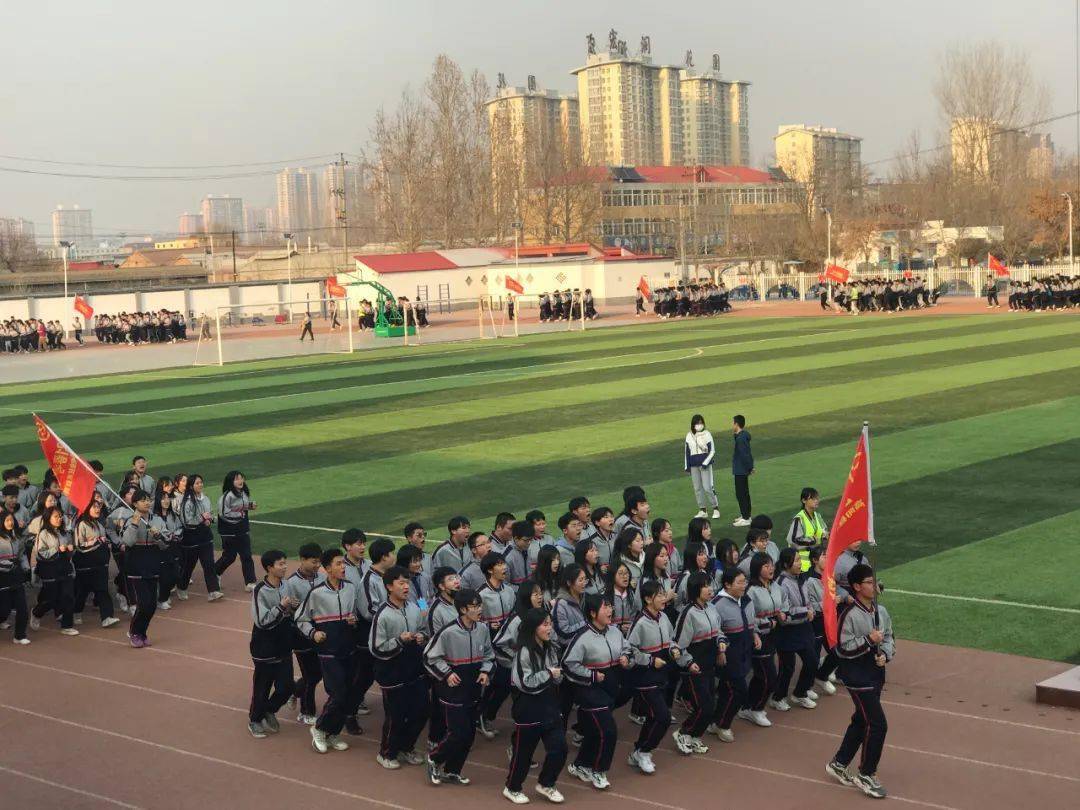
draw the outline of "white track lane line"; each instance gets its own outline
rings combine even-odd
[[[1080,615],[1080,609],[1033,604],[1010,601],[947,594],[931,593],[894,588],[890,586],[885,591],[886,595],[893,593],[905,595],[981,604],[1056,612],[1076,615]]]
[[[63,790],[84,797],[100,801],[129,810],[144,810],[141,806],[131,804],[100,794],[88,791],[58,782],[51,778],[45,779],[26,772],[0,766],[0,772],[5,773],[53,788]]]

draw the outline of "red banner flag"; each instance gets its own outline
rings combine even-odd
[[[505,278],[505,285],[506,289],[517,294],[524,294],[524,287],[520,282],[508,275]]]
[[[909,280],[913,278],[913,272],[910,270],[904,270],[902,275],[904,279],[909,279]]]
[[[36,430],[44,455],[62,490],[79,513],[83,512],[90,502],[98,479],[90,466],[81,458],[34,413]]]
[[[869,427],[864,423],[849,475],[843,491],[828,541],[823,576],[824,593],[822,607],[825,632],[828,646],[833,648],[837,642],[836,586],[834,572],[836,561],[841,554],[854,544],[863,541],[874,544],[872,494],[870,466]]]
[[[651,290],[647,281],[643,275],[638,282],[637,289],[641,293],[645,299],[651,301]]]
[[[991,254],[988,254],[988,267],[998,276],[1009,276],[1010,272],[1005,265]]]
[[[824,274],[827,279],[839,283],[847,283],[849,276],[849,271],[845,268],[831,264],[827,266]]]
[[[94,309],[81,297],[77,295],[74,300],[74,309],[85,318],[90,319],[93,315]]]
[[[330,297],[344,298],[347,297],[346,289],[338,283],[336,276],[329,276],[326,282],[327,292]]]

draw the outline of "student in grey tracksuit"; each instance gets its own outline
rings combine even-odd
[[[92,501],[75,524],[73,564],[75,571],[75,595],[74,612],[80,621],[88,596],[94,594],[103,626],[109,626],[119,622],[109,620],[113,618],[114,610],[113,600],[108,588],[110,556],[109,543],[102,518],[103,506]]]
[[[800,581],[799,572],[801,564],[795,548],[786,548],[781,553],[778,567],[781,572],[777,580],[784,597],[783,611],[786,617],[776,629],[776,644],[780,666],[773,696],[774,701],[786,700],[794,673],[796,656],[802,663],[800,674],[793,691],[794,700],[806,708],[813,708],[813,702],[807,703],[809,690],[813,687],[818,663],[812,622],[815,615]]]
[[[472,557],[467,546],[467,541],[471,528],[469,520],[461,515],[451,519],[448,523],[449,538],[438,546],[432,554],[432,568],[447,566],[452,568],[459,574]]]
[[[439,704],[434,710],[443,713],[444,735],[428,754],[433,765],[428,776],[435,785],[443,781],[466,782],[461,772],[474,740],[482,689],[488,684],[494,664],[494,653],[488,627],[481,619],[481,598],[472,589],[461,589],[455,594],[454,602],[458,620],[444,626],[430,640],[424,650],[424,666],[434,681]]]
[[[443,566],[433,570],[433,584],[436,595],[433,599],[426,617],[427,638],[431,638],[445,626],[458,620],[458,612],[454,604],[454,596],[460,588],[460,577],[453,568]],[[429,748],[444,737],[446,733],[444,715],[438,709],[438,696],[436,690],[436,684],[432,681],[429,685],[429,700],[432,708],[428,730]]]
[[[148,627],[157,607],[159,579],[167,541],[160,528],[153,525],[149,509],[151,497],[148,493],[137,491],[131,500],[136,511],[128,521],[121,537],[121,542],[125,548],[125,568],[129,596],[134,602],[136,609],[131,619],[129,629],[132,646],[139,647],[151,646],[147,640]]]
[[[28,610],[25,593],[25,584],[28,566],[24,570],[23,540],[19,537],[16,519],[12,513],[0,509],[0,618],[6,621],[11,612],[15,612],[14,639],[17,644],[29,643],[27,638]]]
[[[574,563],[559,570],[562,585],[553,603],[551,608],[554,634],[552,641],[560,653],[560,657],[578,632],[587,625],[582,608],[582,601],[585,595],[586,579],[584,572]],[[568,678],[563,680],[560,691],[561,701],[561,711],[565,727],[569,721],[574,703],[575,691],[572,681]]]
[[[183,526],[181,543],[182,567],[178,588],[181,598],[185,598],[196,563],[201,566],[209,597],[215,600],[221,597],[220,585],[214,562],[214,550],[211,526],[214,521],[211,502],[203,492],[203,478],[197,474],[191,474],[188,481],[188,487],[180,503],[179,513]]]
[[[755,630],[756,618],[752,600],[744,594],[747,587],[747,577],[737,568],[726,568],[720,576],[721,589],[712,602],[720,621],[721,630],[728,642],[718,674],[717,704],[714,721],[720,730],[730,732],[733,719],[739,711],[749,707],[747,679],[752,668],[752,656],[760,641]],[[730,735],[720,735],[724,741],[734,741]]]
[[[291,594],[282,577],[287,572],[287,561],[284,553],[279,550],[271,550],[262,554],[260,562],[267,576],[255,586],[252,597],[253,623],[249,647],[254,667],[253,690],[249,710],[249,727],[255,737],[259,728],[264,732],[276,733],[279,729],[275,714],[293,695],[292,646],[295,629],[292,616],[300,604]]]
[[[294,684],[293,696],[299,704],[299,720],[309,725],[315,723],[316,713],[315,690],[322,677],[316,645],[297,630],[294,625],[292,629],[293,652],[301,674]],[[325,574],[319,569],[322,549],[316,543],[306,543],[298,549],[299,567],[283,581],[285,590],[298,606],[303,604],[313,589],[326,580]]]
[[[410,762],[423,760],[414,750],[416,742],[429,716],[428,690],[423,667],[423,649],[427,639],[423,625],[423,618],[417,606],[408,600],[408,571],[392,565],[382,576],[388,595],[387,601],[380,606],[374,615],[371,627],[369,647],[375,663],[375,678],[382,691],[384,710],[384,721],[379,754],[380,764],[392,769],[401,756]]]
[[[674,641],[674,628],[660,606],[664,596],[660,584],[653,579],[642,586],[641,593],[645,606],[631,625],[627,639],[631,652],[632,669],[629,680],[639,699],[645,719],[629,762],[644,770],[649,767],[640,765],[639,754],[650,754],[660,743],[670,727],[672,716],[666,698],[671,675],[682,652]]]
[[[606,774],[610,768],[617,740],[617,730],[612,710],[620,694],[624,670],[630,667],[630,648],[625,638],[611,622],[611,605],[598,595],[590,593],[583,598],[582,609],[587,621],[585,626],[577,633],[563,652],[562,665],[566,677],[574,686],[574,702],[578,705],[580,730],[584,738],[574,762],[572,774],[602,790],[608,786]]]
[[[516,601],[516,589],[505,582],[508,568],[504,557],[493,550],[485,556],[480,565],[487,580],[478,593],[482,605],[481,620],[488,628],[491,638],[495,637],[504,625],[513,618]],[[510,694],[509,667],[495,666],[492,670],[482,696],[480,719],[482,733],[489,738],[495,735],[492,726],[499,709]]]
[[[222,553],[215,565],[216,574],[220,577],[239,557],[243,578],[246,586],[250,589],[256,581],[255,569],[251,549],[249,513],[256,508],[243,474],[239,471],[233,470],[226,474],[223,484],[221,497],[218,502],[218,517],[217,524],[222,543]]]
[[[749,689],[749,707],[752,711],[763,712],[775,686],[777,678],[775,658],[775,630],[786,618],[783,611],[783,593],[772,577],[774,565],[770,557],[765,552],[757,552],[751,560],[748,594],[754,604],[757,632],[762,645],[753,652],[753,675]]]
[[[504,556],[508,567],[508,581],[516,587],[532,576],[532,568],[530,564],[530,546],[533,536],[533,525],[527,521],[516,521],[511,528],[512,538]]]
[[[842,783],[844,774],[863,791],[877,798],[884,798],[885,792],[875,777],[887,733],[887,723],[880,698],[885,679],[885,666],[896,655],[891,618],[886,609],[875,601],[876,583],[872,569],[861,562],[849,570],[848,577],[855,601],[845,608],[839,619],[837,653],[840,658],[840,675],[855,705],[855,710],[839,748],[827,770]],[[846,770],[861,746],[862,752],[858,772],[853,778]]]
[[[538,778],[538,786],[549,791],[555,788],[557,778],[567,758],[565,732],[559,710],[559,686],[563,678],[555,646],[551,641],[552,627],[549,614],[544,609],[534,608],[527,611],[520,620],[519,631],[514,643],[516,649],[511,664],[511,682],[515,697],[512,704],[512,715],[515,725],[512,741],[511,760],[506,786],[511,792],[521,793],[537,745],[542,739],[545,749],[545,756]]]
[[[684,680],[691,710],[676,736],[676,745],[682,753],[704,753],[708,750],[699,740],[712,720],[715,709],[715,683],[718,654],[726,650],[726,640],[721,631],[721,621],[711,603],[712,595],[710,580],[706,573],[698,572],[691,575],[687,584],[687,605],[679,616],[675,629],[675,642],[683,652],[678,661]]]

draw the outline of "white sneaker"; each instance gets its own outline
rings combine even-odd
[[[817,703],[808,697],[792,697],[791,702],[808,710],[817,708]]]
[[[377,762],[384,768],[390,770],[398,769],[401,767],[400,762],[396,759],[383,757],[381,754],[377,756]]]
[[[126,612],[128,608],[128,602],[126,598],[123,594],[118,594],[117,598],[120,611]]]
[[[35,616],[31,615],[29,622],[29,629],[36,631],[40,629],[40,619]]]
[[[779,700],[769,698],[767,705],[771,708],[781,712],[786,712],[792,708],[785,697]]]
[[[11,628],[11,623],[6,620],[0,623],[0,630],[7,630]]]
[[[522,804],[529,803],[529,798],[524,793],[517,791],[511,791],[508,787],[504,787],[502,791],[503,796],[515,804]]]
[[[714,508],[712,511],[711,515],[711,519],[719,519],[721,516],[720,512],[718,508]]]
[[[188,591],[179,589],[175,592],[177,593],[177,598],[183,601],[188,600]]]
[[[31,643],[29,639],[24,637],[20,639],[19,638],[13,639],[13,643],[19,645],[27,645]]]
[[[306,725],[310,726],[314,726],[317,720],[315,716],[311,715],[307,715],[300,713],[297,717],[297,722]]]
[[[751,711],[752,723],[761,727],[771,727],[772,724],[763,710]]]
[[[838,680],[836,675],[835,672],[829,675],[828,682],[834,685],[838,683]]]
[[[478,721],[477,727],[480,732],[485,738],[490,740],[497,736],[498,732],[497,729],[493,728],[490,722],[481,717]]]
[[[583,767],[579,767],[572,762],[567,765],[568,773],[582,781],[591,784],[592,782],[592,772],[590,769]]]
[[[565,801],[564,797],[555,786],[548,787],[538,784],[536,786],[536,792],[546,798],[553,803],[562,803]]]
[[[818,701],[820,696],[817,692],[809,688],[806,693],[806,697],[807,697],[814,701]]]
[[[225,595],[219,590],[215,590],[217,591],[209,592],[207,600],[209,602],[213,602],[222,599]]]
[[[651,774],[655,772],[655,766],[650,753],[636,750],[633,750],[628,757],[627,761],[630,766],[635,767],[645,774]]]
[[[326,742],[329,747],[336,751],[344,751],[349,749],[349,744],[345,741],[341,739],[336,735],[326,735]]]
[[[741,517],[732,522],[733,527],[745,527],[751,525],[751,520]]]
[[[254,591],[255,587],[255,583],[248,583],[246,584],[245,585],[245,591],[249,593]]]
[[[677,748],[679,752],[685,755],[690,755],[695,752],[691,743],[691,738],[687,735],[683,734],[680,730],[676,729],[672,735]]]
[[[102,620],[101,623],[101,627],[106,628],[114,626],[118,624],[120,620],[115,617],[109,617]]]
[[[694,518],[707,518],[707,511],[704,509],[699,509],[699,511],[695,514]]]
[[[718,728],[715,733],[719,740],[726,743],[733,743],[735,739],[733,732],[731,729]]]
[[[607,777],[606,773],[593,771],[592,774],[592,783],[593,787],[599,790],[604,790],[610,787],[610,783]]]
[[[321,754],[326,754],[329,750],[329,746],[327,740],[327,736],[325,732],[318,729],[313,726],[311,729],[312,746],[315,751]]]
[[[83,617],[81,613],[77,613],[73,615],[73,621],[74,625],[82,625],[83,621]]]
[[[823,692],[827,695],[835,695],[837,691],[833,683],[829,681],[819,681]]]
[[[708,746],[705,745],[700,738],[694,737],[690,737],[689,740],[693,753],[700,754],[708,753]]]
[[[645,717],[640,715],[635,714],[631,712],[628,716],[629,721],[634,724],[639,726],[643,726],[645,722]]]
[[[62,635],[71,636],[76,636],[80,634],[78,630],[73,627],[71,628],[63,628],[59,631]]]
[[[170,610],[172,607],[170,600],[164,600],[166,601],[159,602],[157,606],[159,610]]]
[[[403,761],[406,764],[417,766],[426,764],[427,759],[426,757],[414,751],[406,751],[399,754],[399,761]]]

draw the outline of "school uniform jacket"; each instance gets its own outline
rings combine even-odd
[[[494,648],[496,665],[509,669],[512,664],[517,645],[517,638],[521,620],[519,616],[515,614],[505,621],[493,636],[492,643]]]
[[[585,709],[610,708],[619,694],[620,657],[629,657],[631,651],[627,641],[614,625],[609,625],[602,631],[588,622],[574,637],[563,653],[562,664],[564,672],[569,681],[582,689],[578,693],[578,704]],[[601,673],[605,674],[602,681],[596,677]]]
[[[4,534],[0,534],[0,591],[12,590],[22,587],[25,581],[24,570],[25,558],[23,554],[24,540]]]
[[[488,582],[479,590],[482,606],[482,621],[488,628],[493,637],[512,616],[516,595],[516,588],[504,582],[499,588],[493,588]]]
[[[609,596],[613,606],[612,623],[617,626],[624,636],[628,634],[633,623],[641,608],[641,603],[636,591],[631,588],[621,593],[615,589]]]
[[[511,668],[511,684],[516,693],[512,706],[512,714],[516,724],[525,726],[561,722],[560,705],[557,690],[563,679],[562,675],[555,679],[549,669],[559,667],[558,655],[554,645],[549,643],[545,648],[542,658],[538,658],[524,646],[515,653]]]
[[[179,514],[183,527],[183,545],[190,547],[212,543],[213,539],[209,526],[203,522],[202,514],[212,512],[212,506],[208,497],[204,494],[197,496],[190,492],[181,500]]]
[[[693,663],[697,663],[703,673],[714,672],[717,666],[718,645],[727,641],[721,630],[721,624],[719,616],[711,603],[701,606],[695,603],[684,608],[675,627],[675,642],[682,652],[677,662],[684,671]]]
[[[739,600],[722,589],[717,596],[712,600],[712,604],[720,620],[721,631],[727,640],[725,672],[732,678],[745,677],[752,667],[756,618],[752,600],[744,594]]]
[[[432,637],[447,624],[452,623],[457,620],[458,613],[452,601],[447,601],[440,596],[434,598],[427,617],[427,622],[428,636]]]
[[[379,606],[374,615],[370,630],[369,647],[373,657],[376,680],[383,689],[390,689],[411,683],[423,676],[423,646],[414,641],[405,642],[400,639],[401,632],[423,633],[422,615],[416,605],[407,602],[400,608],[388,601]]]
[[[278,586],[271,585],[265,577],[261,582],[257,583],[252,595],[252,606],[253,624],[249,648],[254,663],[279,663],[284,660],[288,660],[291,653],[294,630],[292,615],[293,611],[284,609],[281,604],[282,599],[290,595],[290,589],[283,580]]]
[[[631,660],[634,665],[631,675],[633,685],[639,689],[651,689],[667,686],[670,668],[677,658],[672,653],[674,642],[674,630],[668,617],[662,612],[653,616],[648,610],[644,610],[635,619],[626,638],[631,651]],[[658,659],[664,661],[665,667],[657,668],[655,663]]]
[[[555,544],[555,540],[550,536],[545,534],[540,538],[534,538],[530,543],[528,549],[528,568],[531,576],[535,569],[537,564],[539,552],[543,547]]]
[[[353,655],[356,645],[356,637],[354,625],[349,624],[348,618],[354,615],[359,622],[358,598],[356,588],[349,581],[341,581],[336,589],[326,580],[311,589],[295,615],[296,626],[301,634],[314,643],[313,635],[317,631],[325,632],[327,638],[320,644],[314,644],[320,658],[331,658],[346,659]]]
[[[599,528],[594,526],[594,532],[588,539],[592,540],[597,549],[598,555],[598,565],[605,568],[610,564],[612,554],[616,535],[612,534],[605,536]]]
[[[471,559],[459,572],[461,587],[478,591],[486,584],[486,578],[481,570],[479,563],[476,559]]]
[[[560,650],[564,650],[569,644],[577,633],[587,624],[579,602],[570,596],[570,594],[563,589],[556,598],[552,606],[552,618],[555,635],[553,641]]]
[[[77,524],[74,537],[75,543],[75,552],[73,556],[73,561],[76,572],[97,569],[108,566],[110,558],[107,535],[103,523],[99,521],[85,520]]]
[[[287,577],[283,582],[286,594],[295,600],[301,607],[313,589],[326,580],[323,570],[317,570],[312,578],[308,579],[297,570]],[[293,649],[299,653],[308,653],[314,650],[315,645],[310,639],[300,633],[293,623]]]
[[[570,543],[566,537],[559,537],[554,544],[558,551],[560,558],[560,570],[566,568],[567,566],[576,562],[575,555],[575,545]]]
[[[787,617],[776,630],[775,635],[778,649],[786,651],[795,651],[805,648],[812,648],[814,643],[813,626],[808,616],[810,607],[808,598],[798,578],[782,572],[777,581],[782,592],[784,601],[783,609]]]
[[[874,602],[870,608],[865,607],[857,600],[845,608],[839,617],[838,634],[838,643],[835,651],[839,658],[839,676],[849,691],[865,691],[881,688],[885,679],[885,668],[877,666],[874,657],[879,652],[884,654],[888,662],[896,655],[891,618],[885,607]],[[884,634],[883,642],[875,645],[870,642],[869,633],[876,629]]]
[[[772,631],[779,621],[779,615],[784,609],[784,597],[779,585],[773,580],[767,588],[757,585],[752,585],[748,590],[748,594],[753,602],[755,611],[757,633],[764,642],[769,638]],[[768,654],[764,650],[761,654]]]
[[[617,538],[624,528],[633,527],[639,530],[646,541],[651,540],[651,526],[636,523],[629,515],[623,513],[616,517],[613,529],[613,536]]]
[[[427,643],[423,655],[425,668],[435,682],[436,693],[442,703],[455,706],[472,706],[480,699],[481,688],[478,678],[481,673],[490,673],[494,666],[494,653],[488,628],[483,622],[477,622],[467,628],[460,618],[446,625]],[[461,682],[456,686],[449,686],[448,679],[451,674],[457,674]]]
[[[531,573],[531,569],[529,561],[529,550],[522,551],[511,545],[504,556],[508,567],[507,579],[514,587],[518,586],[529,577]]]
[[[222,494],[218,502],[218,533],[223,538],[244,536],[250,532],[249,513],[252,501],[248,494],[231,490]]]
[[[459,574],[471,558],[471,553],[466,543],[460,548],[455,547],[448,538],[440,544],[432,554],[432,562],[433,570],[442,567],[449,567]]]

